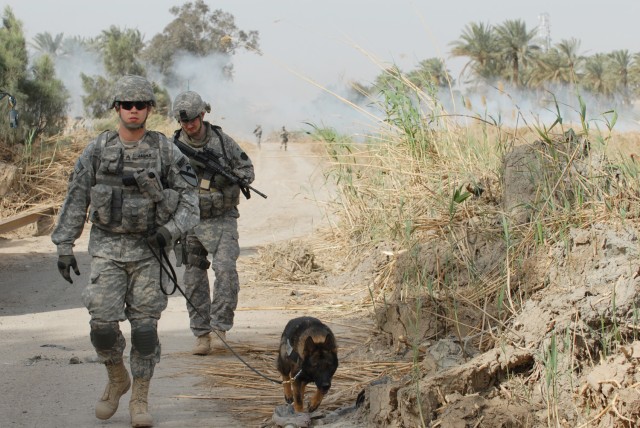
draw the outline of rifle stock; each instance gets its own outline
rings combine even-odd
[[[250,190],[256,193],[266,199],[267,195],[261,192],[253,187],[243,179],[235,175],[234,173],[227,170],[217,161],[217,156],[209,149],[205,148],[201,151],[196,150],[188,145],[175,138],[173,138],[174,143],[180,150],[184,154],[188,157],[202,164],[205,169],[213,175],[218,174],[224,177],[232,183],[237,184],[247,200],[251,197]]]

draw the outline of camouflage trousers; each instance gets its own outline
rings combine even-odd
[[[154,257],[136,261],[120,262],[100,257],[92,257],[90,280],[82,294],[82,300],[91,315],[90,323],[93,343],[94,334],[100,332],[109,338],[99,346],[94,345],[101,361],[119,363],[123,358],[126,342],[118,323],[129,319],[132,331],[145,331],[148,337],[153,337],[156,343],[154,351],[142,353],[137,349],[133,339],[130,354],[131,373],[135,377],[148,379],[152,377],[156,363],[160,361],[161,349],[157,334],[157,322],[167,305],[167,296],[160,290],[160,265]],[[163,281],[169,278],[164,274]]]
[[[186,296],[193,305],[187,303],[187,308],[189,313],[191,330],[195,336],[200,336],[209,332],[213,329],[227,331],[233,327],[234,313],[238,303],[239,281],[236,264],[240,251],[238,237],[237,218],[233,215],[223,215],[203,220],[186,239],[187,253],[200,250],[204,248],[211,260],[211,267],[215,276],[212,295],[207,270],[186,264],[183,279]]]

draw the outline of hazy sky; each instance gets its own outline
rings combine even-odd
[[[450,43],[460,37],[465,26],[473,21],[498,25],[508,19],[522,19],[531,30],[540,24],[540,15],[548,13],[551,43],[574,37],[580,40],[583,55],[628,48],[631,53],[639,52],[640,30],[640,2],[633,0],[542,0],[534,1],[494,0],[423,1],[413,0],[206,0],[211,9],[221,9],[234,15],[239,28],[246,31],[258,30],[264,55],[242,54],[235,58],[236,77],[233,83],[222,82],[208,74],[210,65],[206,61],[189,64],[191,75],[183,87],[199,91],[212,103],[214,120],[232,127],[237,133],[262,123],[268,131],[284,124],[296,129],[305,121],[320,123],[342,113],[337,106],[327,109],[319,86],[337,90],[347,81],[354,80],[369,84],[385,65],[395,64],[405,71],[411,70],[419,61],[432,57],[442,57],[456,79],[465,60],[449,58]],[[112,25],[124,28],[138,28],[147,42],[173,19],[168,9],[185,3],[177,0],[100,1],[78,0],[0,0],[0,7],[10,6],[17,18],[23,22],[27,40],[42,32],[72,36],[95,36]]]

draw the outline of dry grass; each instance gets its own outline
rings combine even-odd
[[[235,358],[230,358],[222,364],[218,364],[214,369],[208,364],[200,364],[197,371],[204,379],[200,385],[211,390],[211,395],[184,395],[179,398],[223,400],[231,403],[230,408],[237,419],[255,426],[270,419],[276,406],[285,404],[282,386],[269,382],[249,369]],[[340,366],[333,379],[332,387],[322,403],[320,411],[329,411],[355,404],[356,398],[363,388],[371,382],[384,376],[401,377],[411,371],[412,363],[404,361],[375,361],[348,356],[363,346],[364,334],[359,337],[350,335],[348,339],[341,338],[340,351],[345,357],[340,359]],[[275,367],[276,352],[271,348],[260,347],[253,344],[233,344],[234,350],[257,370],[269,378],[280,381],[280,376]],[[308,394],[312,394],[316,387],[311,384],[308,389]],[[274,336],[272,342],[277,343],[280,339]]]
[[[79,131],[67,136],[60,136],[43,139],[30,146],[16,146],[12,147],[0,146],[0,156],[19,168],[19,177],[11,192],[0,199],[0,217],[7,217],[28,210],[60,205],[63,199],[67,189],[68,176],[79,154],[92,137],[85,131]]]

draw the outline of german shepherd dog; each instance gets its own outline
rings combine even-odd
[[[301,317],[290,320],[287,324],[282,334],[277,362],[277,368],[283,377],[284,395],[287,403],[293,403],[295,412],[302,412],[306,385],[311,382],[315,383],[317,390],[309,404],[308,412],[313,412],[318,408],[324,396],[330,390],[332,378],[338,367],[337,347],[335,338],[331,330],[318,319],[311,317]]]

